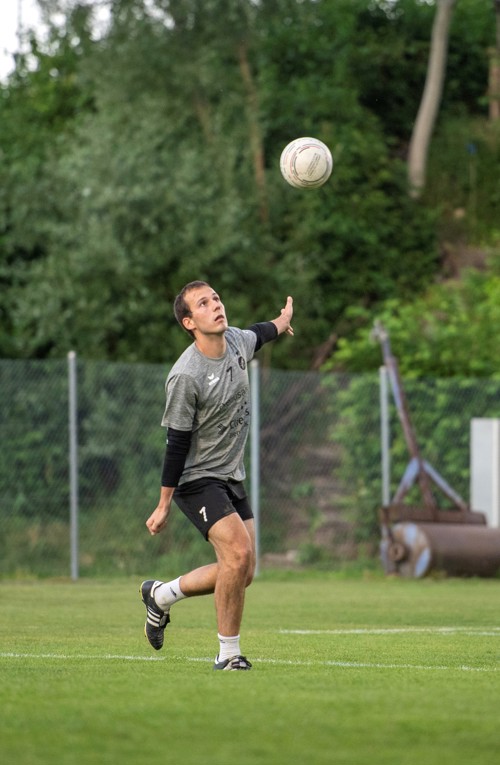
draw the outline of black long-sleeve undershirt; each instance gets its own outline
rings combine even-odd
[[[181,431],[169,427],[167,430],[167,442],[162,474],[162,486],[167,487],[176,487],[182,474],[189,449],[192,435],[192,431]]]
[[[256,348],[255,346],[254,352],[256,352],[266,343],[275,339],[278,335],[278,330],[273,321],[269,321],[267,322],[262,322],[254,324],[247,328],[255,333],[257,337]]]

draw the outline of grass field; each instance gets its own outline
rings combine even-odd
[[[350,579],[333,574],[265,574],[248,590],[242,648],[255,667],[249,672],[212,672],[212,662],[217,649],[212,598],[186,600],[174,607],[164,649],[155,654],[142,635],[144,610],[138,595],[139,580],[60,582],[0,582],[0,763],[6,765],[139,765],[152,762],[180,765],[316,765],[342,763],[352,765],[492,765],[500,751],[500,580],[395,580],[372,574]]]

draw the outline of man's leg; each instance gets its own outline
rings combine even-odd
[[[213,593],[215,591],[219,570],[219,562],[202,566],[183,575],[179,579],[179,585],[182,592],[185,597],[191,597],[204,595]],[[254,522],[253,519],[242,522],[250,538],[251,554],[251,559],[250,566],[247,572],[245,587],[249,585],[252,581],[255,569],[255,535]],[[169,583],[164,583],[155,591],[155,599],[160,607],[167,608],[171,606],[176,601],[173,599],[169,600],[170,595],[168,589]],[[165,590],[164,597],[162,591]],[[209,533],[209,541],[211,541]]]
[[[215,603],[219,636],[238,636],[243,612],[245,588],[251,583],[255,569],[255,531],[253,519],[243,521],[236,512],[217,521],[209,532],[208,538],[214,548],[217,558],[217,563],[209,564],[195,569],[172,582],[165,583],[153,581],[144,582],[141,589],[143,599],[148,612],[145,631],[151,645],[158,650],[163,644],[163,632],[169,621],[169,609],[178,599],[215,593]],[[175,583],[176,587],[170,588]]]
[[[253,521],[242,521],[238,515],[231,515],[215,524],[209,534],[209,539],[214,547],[218,562],[217,577],[214,594],[218,630],[219,650],[214,665],[215,670],[249,670],[252,665],[240,652],[240,629],[244,607],[245,589],[252,581],[255,565],[255,545]]]
[[[233,513],[217,522],[210,530],[208,538],[214,548],[217,558],[217,568],[215,580],[214,592],[218,631],[222,635],[238,635],[241,624],[244,604],[245,588],[251,583],[255,567],[255,537],[253,520],[243,522],[237,514]]]

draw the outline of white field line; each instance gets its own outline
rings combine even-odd
[[[296,635],[379,635],[428,633],[429,634],[445,635],[460,634],[471,636],[496,636],[500,637],[500,627],[480,627],[476,628],[470,627],[410,627],[406,628],[363,628],[341,629],[329,629],[325,630],[317,629],[308,630],[304,629],[298,629],[290,630],[284,629],[278,630],[279,634]]]
[[[152,656],[115,655],[113,654],[70,654],[48,653],[8,652],[0,652],[0,658],[25,659],[35,659],[40,660],[49,659],[70,661],[73,660],[102,660],[106,661],[110,660],[127,661],[161,662],[170,659],[180,657]]]
[[[452,666],[446,665],[431,665],[400,663],[357,662],[327,660],[323,661],[314,661],[286,660],[270,658],[252,658],[252,662],[278,666],[323,667],[334,667],[348,669],[365,669],[437,671],[457,671],[487,673],[500,671],[500,667],[477,667],[465,665]],[[110,654],[78,654],[32,653],[0,652],[0,659],[29,660],[91,661],[153,662],[184,661],[195,662],[212,663],[214,658],[202,657],[190,657],[168,656],[161,657],[151,656],[118,655]]]
[[[476,672],[500,672],[500,666],[496,667],[476,667],[464,665],[455,666],[439,665],[420,665],[401,663],[390,663],[386,664],[382,663],[336,661],[332,660],[318,661],[283,660],[279,659],[259,658],[255,659],[250,660],[255,663],[271,664],[281,666],[303,666],[312,667],[316,666],[325,667],[352,668],[356,669],[360,668],[377,669],[399,669],[434,671],[453,671]],[[189,658],[188,661],[208,661],[205,659]]]

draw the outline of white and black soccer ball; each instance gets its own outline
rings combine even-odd
[[[320,140],[310,137],[301,137],[292,141],[283,149],[280,160],[280,170],[285,180],[292,186],[299,188],[315,188],[323,185],[331,175],[333,167],[333,160],[329,148]]]

